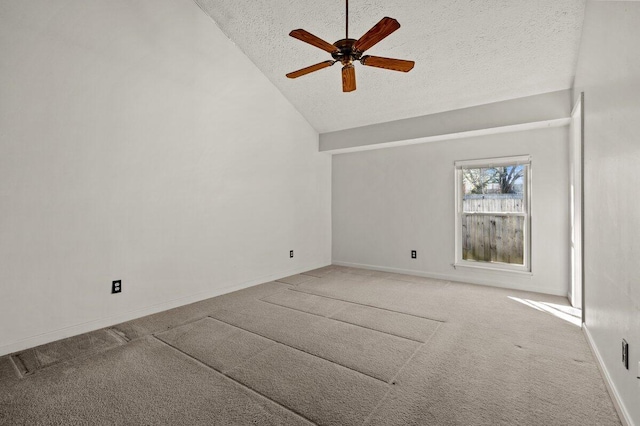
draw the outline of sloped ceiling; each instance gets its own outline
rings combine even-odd
[[[570,88],[574,77],[585,6],[585,0],[350,0],[349,5],[349,37],[358,38],[383,17],[388,16],[399,20],[401,28],[368,51],[372,55],[414,60],[417,64],[409,74],[356,65],[357,91],[342,93],[339,64],[296,79],[285,78],[286,73],[332,58],[328,53],[288,36],[290,30],[302,28],[331,43],[345,36],[345,2],[341,0],[194,0],[294,105],[318,132],[322,133],[406,118]]]

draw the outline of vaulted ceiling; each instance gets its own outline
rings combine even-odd
[[[358,38],[382,18],[388,16],[399,20],[401,28],[366,52],[372,55],[415,60],[415,68],[408,73],[390,71],[356,64],[357,91],[343,94],[339,64],[296,79],[285,78],[286,73],[332,58],[327,52],[287,36],[292,29],[302,28],[331,43],[345,36],[345,1],[339,0],[194,0],[292,103],[317,131],[321,133],[417,116],[547,92],[570,88],[574,77],[585,6],[585,0],[351,0],[349,4],[349,37]]]

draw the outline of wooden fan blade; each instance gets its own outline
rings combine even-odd
[[[353,48],[361,52],[363,52],[376,44],[398,29],[400,25],[396,19],[385,17],[375,25],[358,40],[354,44]]]
[[[355,69],[352,63],[348,65],[345,65],[342,69],[342,74],[343,92],[350,92],[356,90],[356,82]]]
[[[374,56],[364,55],[360,60],[363,65],[370,66],[392,70],[406,72],[410,71],[414,66],[415,62],[413,61],[404,60]]]
[[[337,51],[337,47],[325,41],[303,29],[297,29],[290,32],[290,36],[312,45],[326,51],[330,53]]]
[[[331,66],[337,61],[330,60],[325,61],[302,69],[286,74],[287,77],[293,79],[327,67]]]

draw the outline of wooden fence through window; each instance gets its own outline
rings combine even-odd
[[[516,264],[524,265],[524,234],[525,216],[512,213],[524,213],[523,199],[522,194],[490,194],[486,195],[466,195],[463,201],[462,228],[462,259],[470,260]],[[467,214],[469,213],[484,213],[482,214]]]

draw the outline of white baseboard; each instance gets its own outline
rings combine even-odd
[[[634,424],[610,376],[591,334],[585,324],[583,324],[582,328],[592,352],[593,353],[600,371],[619,417],[624,426],[634,426]]]
[[[325,262],[318,264],[309,265],[280,273],[263,276],[255,279],[178,298],[113,316],[102,318],[25,338],[0,346],[0,356],[9,354],[66,338],[108,327],[138,318],[222,295],[263,283],[273,281],[288,276],[329,265]]]
[[[500,283],[490,279],[473,277],[473,278],[458,275],[450,274],[435,273],[413,270],[364,264],[350,262],[346,262],[334,260],[331,264],[342,266],[396,273],[413,275],[442,280],[458,282],[510,289],[559,296],[566,296],[566,291],[546,288],[541,288],[537,286],[523,285],[509,285]],[[493,272],[500,274],[502,272]]]

